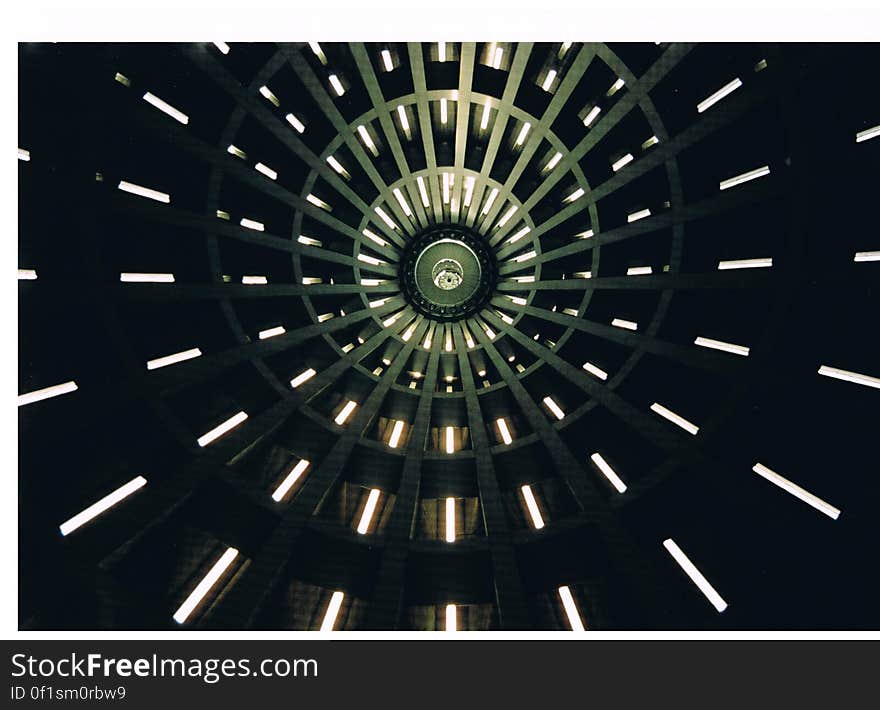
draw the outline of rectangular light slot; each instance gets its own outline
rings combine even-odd
[[[656,402],[651,405],[650,409],[664,418],[680,427],[692,435],[696,435],[699,431],[699,427],[672,411]]]
[[[279,107],[280,105],[280,101],[278,98],[267,86],[262,85],[259,90],[260,94],[274,105],[274,106]]]
[[[31,159],[29,151],[25,149],[19,148],[18,151],[18,159],[25,162],[29,162]]]
[[[331,207],[328,203],[314,195],[310,193],[307,195],[306,200],[317,207],[326,211],[332,211]]]
[[[336,590],[332,595],[326,612],[319,630],[325,632],[333,631],[340,609],[344,599],[344,593]]]
[[[37,280],[38,276],[36,270],[30,269],[18,269],[17,274],[17,280]]]
[[[247,159],[246,153],[234,145],[230,144],[227,149],[228,153],[237,157],[243,160]]]
[[[507,296],[514,304],[518,305],[523,306],[527,304],[527,299],[521,297],[513,296]]]
[[[512,217],[518,209],[516,205],[512,205],[502,217],[499,221],[496,226],[499,228],[504,226]]]
[[[832,367],[823,364],[819,369],[818,373],[825,376],[871,387],[880,389],[880,378]]]
[[[318,247],[322,247],[322,241],[303,235],[301,235],[297,238],[297,242],[303,244],[307,246]]]
[[[261,232],[265,230],[264,224],[260,222],[246,218],[242,218],[240,221],[240,226],[257,231]]]
[[[242,284],[247,285],[264,285],[268,283],[267,277],[259,275],[244,275],[242,278]]]
[[[547,163],[544,168],[545,171],[550,171],[558,164],[562,157],[562,154],[558,151]]]
[[[386,49],[387,50],[382,50],[381,54],[384,65],[386,71],[389,72],[393,71],[394,65],[392,57],[390,51]]]
[[[556,402],[549,396],[545,396],[542,401],[558,420],[562,420],[564,418],[565,414]]]
[[[598,452],[591,455],[591,460],[619,493],[624,493],[628,489],[626,485]]]
[[[582,239],[588,239],[594,237],[594,232],[591,228],[583,232],[575,234],[575,238]]]
[[[718,270],[729,270],[755,268],[767,268],[772,267],[773,263],[772,258],[758,258],[735,260],[719,261],[718,266]]]
[[[528,226],[524,226],[523,228],[510,237],[507,241],[510,244],[516,243],[518,241],[523,237],[530,232],[530,228]]]
[[[483,106],[481,117],[480,128],[481,132],[487,130],[491,109],[491,103],[488,99]]]
[[[587,279],[591,278],[591,273],[590,271],[586,271],[584,272],[574,272],[572,275],[573,278],[578,278]]]
[[[769,166],[766,165],[747,172],[727,179],[720,182],[719,185],[720,190],[724,190],[738,185],[770,174]]]
[[[76,391],[78,388],[74,380],[64,383],[44,388],[18,396],[18,401],[17,406],[22,406]]]
[[[602,380],[607,380],[608,374],[600,368],[593,364],[589,362],[585,362],[582,366],[583,369],[598,378]]]
[[[358,260],[375,266],[380,265],[385,262],[377,258],[371,256],[362,252],[358,254]]]
[[[410,135],[410,128],[407,116],[405,107],[402,105],[398,105],[397,110],[398,116],[401,127],[405,134],[408,136]]]
[[[612,96],[624,86],[626,82],[622,78],[618,78],[614,83],[609,89],[605,95],[609,97]]]
[[[568,308],[563,308],[561,312],[565,314],[573,316],[577,316],[578,312],[576,308],[566,307]]]
[[[724,611],[728,605],[725,601],[673,540],[670,538],[663,541],[664,547],[692,581],[716,609],[719,613]]]
[[[311,463],[307,460],[303,459],[298,462],[285,477],[281,483],[272,494],[272,499],[276,502],[281,502],[293,486],[305,471]]]
[[[441,63],[446,61],[446,42],[438,42],[438,59]]]
[[[357,126],[357,130],[362,140],[365,145],[375,157],[378,155],[378,151],[369,133],[364,125]]]
[[[348,400],[342,409],[336,416],[334,420],[337,425],[343,425],[348,418],[357,406],[356,402]]]
[[[258,162],[255,166],[255,170],[256,170],[267,177],[273,180],[277,180],[278,173],[262,163]]]
[[[634,213],[628,214],[627,218],[627,222],[631,223],[650,216],[651,212],[649,208],[645,208]]]
[[[325,313],[317,316],[317,319],[318,323],[322,323],[333,318],[335,314],[331,313]]]
[[[501,64],[503,53],[503,49],[500,47],[495,47],[494,51],[492,54],[492,68],[499,69]]]
[[[216,217],[222,219],[229,221],[230,220],[230,216],[228,212],[221,210],[217,209],[219,210],[216,210]]]
[[[447,123],[448,118],[447,99],[442,97],[440,100],[440,116],[441,124],[444,125]]]
[[[412,212],[400,189],[398,188],[393,188],[393,193],[405,215],[408,217],[412,217]]]
[[[572,631],[586,631],[581,619],[570,590],[568,586],[562,586],[558,588],[558,593],[568,620],[569,625]]]
[[[735,78],[727,84],[704,100],[697,104],[697,109],[700,114],[742,86],[742,82],[739,78]]]
[[[522,146],[529,132],[531,125],[529,122],[523,124],[515,142],[515,146]]]
[[[548,71],[542,84],[542,90],[549,92],[550,88],[552,85],[557,75],[557,72],[554,68]]]
[[[290,382],[291,388],[297,388],[305,382],[315,376],[316,372],[313,368],[308,368],[300,374],[293,378]]]
[[[618,318],[614,318],[612,321],[612,326],[635,331],[638,327],[638,323]]]
[[[142,98],[156,108],[170,116],[183,125],[187,125],[189,120],[188,116],[166,102],[147,91]]]
[[[582,188],[577,188],[576,190],[567,196],[562,200],[565,202],[572,202],[578,199],[586,193]]]
[[[390,300],[391,300],[391,297],[385,297],[377,300],[369,301],[368,304],[370,308],[375,308],[380,307]]]
[[[120,281],[130,283],[174,283],[175,279],[173,274],[148,273],[126,272],[120,273]]]
[[[417,183],[422,203],[424,207],[429,207],[429,200],[427,191],[425,183],[423,177],[419,176],[417,179]]]
[[[818,497],[814,495],[760,463],[756,463],[753,467],[753,471],[764,478],[805,503],[835,520],[839,517],[841,511],[835,507]]]
[[[446,541],[450,543],[455,542],[456,537],[455,530],[455,499],[452,497],[446,497],[446,507],[445,524],[446,532],[445,537]]]
[[[612,164],[612,168],[615,173],[635,159],[631,153],[627,153],[619,159]]]
[[[450,200],[450,174],[444,171],[442,181],[443,195],[443,200],[444,204],[448,204]]]
[[[487,214],[491,208],[499,192],[498,188],[493,188],[491,191],[482,211],[482,214]]]
[[[387,245],[386,241],[368,229],[364,229],[362,234],[378,245],[383,247]],[[376,283],[372,285],[377,285]]]
[[[519,255],[512,260],[518,263],[526,261],[533,258],[537,255],[536,251],[532,250]]]
[[[216,440],[245,421],[248,417],[247,412],[241,411],[236,414],[205,434],[198,438],[197,442],[200,447],[204,447]]]
[[[308,42],[309,46],[312,51],[322,64],[323,65],[327,65],[327,59],[319,43],[315,42]]]
[[[404,422],[401,420],[397,420],[394,424],[392,430],[389,440],[389,448],[397,448],[403,431],[404,426]]]
[[[286,332],[284,326],[277,326],[265,330],[259,331],[258,336],[260,340],[271,338],[280,335],[284,334]]]
[[[309,277],[303,276],[302,281],[303,285],[311,285],[318,284],[322,283],[322,279],[318,277]]]
[[[471,176],[465,177],[465,193],[464,197],[463,202],[464,207],[469,207],[472,201],[473,193],[475,185],[475,177]]]
[[[597,106],[592,107],[583,120],[583,125],[588,128],[591,125],[601,112],[601,107]]]
[[[383,327],[389,327],[402,315],[403,311],[400,311],[394,314],[393,314],[387,318],[383,321]]]
[[[512,442],[512,437],[511,435],[505,419],[503,418],[499,418],[495,421],[502,439],[505,445],[510,445]]]
[[[305,130],[305,126],[300,119],[293,114],[289,113],[284,117],[287,121],[298,133],[302,134]]]
[[[447,604],[445,611],[445,632],[457,632],[457,610],[455,604]]]
[[[147,482],[143,476],[138,476],[110,493],[60,525],[61,536],[66,536],[95,518],[144,486]]]
[[[865,252],[859,252],[855,253],[854,258],[854,262],[858,263],[861,262],[871,262],[880,261],[880,251],[869,251]]]
[[[431,340],[430,335],[427,335],[424,340],[422,347],[426,350],[430,349],[431,347]]]
[[[173,618],[179,624],[184,623],[198,605],[211,590],[238,555],[238,549],[229,547],[212,567],[174,614]]]
[[[229,53],[230,49],[229,45],[224,42],[213,42],[214,46],[223,54],[225,55]]]
[[[371,489],[362,515],[357,527],[357,532],[362,535],[366,534],[368,530],[379,499],[380,493],[379,489]]]
[[[146,363],[148,371],[161,368],[201,356],[203,352],[198,348],[193,348],[170,355],[151,360]]]
[[[694,343],[699,346],[722,351],[743,356],[749,356],[749,347],[738,345],[699,336],[695,339]]]
[[[454,443],[454,428],[451,426],[447,426],[445,429],[445,449],[447,454],[451,454],[455,452]]]
[[[396,225],[382,208],[377,206],[373,209],[379,217],[384,221],[389,228],[393,230],[396,229]]]
[[[131,83],[129,78],[122,74],[118,72],[116,72],[114,77],[117,82],[129,88]]]
[[[535,529],[540,529],[544,527],[544,522],[542,517],[534,495],[529,485],[523,485],[521,489],[526,505],[528,511],[531,517],[532,522]]]
[[[880,125],[878,125],[861,131],[856,134],[856,142],[858,143],[866,141],[880,136]]]
[[[148,188],[132,183],[123,180],[119,182],[118,189],[133,194],[160,202],[165,203],[170,203],[170,195],[153,189]]]
[[[354,349],[354,347],[355,347],[353,343],[347,343],[341,347],[341,350],[345,353],[347,353]]]
[[[329,80],[334,90],[339,97],[344,96],[345,90],[340,80],[336,74],[329,75]]]
[[[627,276],[644,275],[650,275],[652,272],[652,266],[640,266],[638,267],[628,267],[626,274]]]
[[[650,147],[659,143],[659,139],[654,135],[653,135],[641,144],[641,149],[646,150]]]

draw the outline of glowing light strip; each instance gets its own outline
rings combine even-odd
[[[368,229],[364,229],[362,234],[378,245],[383,247],[387,245],[387,242],[378,236]]]
[[[688,576],[706,597],[719,613],[724,611],[728,605],[725,601],[673,540],[669,538],[663,541],[663,546]]]
[[[583,120],[583,124],[585,127],[589,127],[601,112],[601,107],[595,105],[587,114]]]
[[[188,116],[179,110],[149,92],[148,92],[143,95],[143,99],[158,109],[176,120],[183,125],[187,125],[189,120]]]
[[[447,454],[451,454],[455,452],[454,445],[454,428],[451,426],[447,426],[445,430],[445,449]]]
[[[265,285],[269,282],[266,276],[258,275],[243,275],[242,278],[242,284],[247,285]]]
[[[239,550],[229,547],[214,565],[173,615],[174,620],[179,624],[184,623],[197,606],[210,591],[237,556]]]
[[[393,71],[394,65],[392,57],[390,51],[386,49],[387,50],[382,50],[381,54],[386,71],[389,72]]]
[[[44,388],[17,396],[17,406],[22,406],[76,391],[78,387],[74,380],[64,383]]]
[[[30,269],[18,269],[17,274],[17,280],[37,280],[38,276],[36,270]]]
[[[856,135],[856,142],[858,143],[866,141],[880,136],[880,125],[860,131]]]
[[[146,363],[148,370],[152,370],[157,369],[191,359],[201,356],[203,352],[198,348],[193,348],[180,352],[151,360]]]
[[[30,151],[20,148],[18,150],[18,160],[28,162],[31,160]]]
[[[255,166],[255,170],[261,173],[269,178],[273,180],[277,180],[278,173],[259,161]]]
[[[164,203],[170,203],[170,195],[153,189],[148,188],[132,183],[123,180],[119,182],[118,189],[133,194],[147,198]]]
[[[81,511],[59,526],[62,536],[66,536],[104,512],[144,486],[148,481],[142,476],[138,476],[130,481]]]
[[[241,411],[233,416],[197,439],[199,447],[205,447],[246,420],[248,417],[247,412]]]
[[[336,93],[339,97],[344,96],[345,90],[340,80],[336,74],[332,74],[328,77],[332,86]]]
[[[540,529],[544,527],[544,522],[533,493],[529,485],[523,485],[521,489],[526,505],[532,520],[533,525],[535,529]]]
[[[280,105],[280,101],[277,97],[267,86],[262,85],[259,90],[260,94],[278,108]]]
[[[409,135],[410,129],[407,116],[406,111],[403,105],[398,105],[397,110],[399,119],[402,129],[405,133],[405,134]]]
[[[562,157],[562,153],[558,152],[548,161],[543,170],[547,171],[551,170],[558,164]]]
[[[562,200],[565,202],[572,202],[578,199],[585,194],[584,188],[577,188],[576,190],[567,196]]]
[[[699,427],[660,404],[655,402],[651,405],[650,409],[662,417],[682,428],[694,436],[699,432]]]
[[[464,207],[469,207],[471,203],[473,195],[475,184],[475,177],[471,176],[465,177],[465,193],[463,203]]]
[[[742,82],[739,78],[735,78],[730,82],[701,102],[696,106],[699,113],[703,112],[727,96],[734,91],[742,86]]]
[[[401,207],[407,217],[412,217],[412,212],[400,189],[398,188],[394,188],[393,193]]]
[[[403,431],[404,423],[402,420],[396,420],[394,424],[392,430],[389,440],[389,448],[397,448]]]
[[[630,223],[647,217],[651,215],[651,210],[647,208],[627,215],[627,222]]]
[[[512,442],[512,437],[509,430],[505,418],[498,418],[496,422],[499,432],[505,445],[510,445]]]
[[[797,498],[807,504],[835,520],[839,517],[841,511],[835,507],[760,463],[756,463],[753,467],[753,471],[764,478]]]
[[[308,202],[318,207],[327,211],[332,211],[331,207],[328,203],[314,195],[310,193],[306,198]]]
[[[387,226],[393,230],[397,228],[397,226],[385,212],[382,208],[377,206],[373,209],[379,217],[385,222]]]
[[[284,334],[286,332],[284,326],[277,326],[272,328],[260,331],[259,330],[258,337],[261,340],[266,339],[280,335]]]
[[[618,318],[614,318],[611,323],[613,326],[635,331],[638,327],[637,323],[623,319]]]
[[[371,489],[363,512],[357,528],[357,532],[362,535],[367,533],[373,515],[377,505],[380,493],[379,489]]]
[[[438,58],[440,62],[446,62],[446,42],[438,42]]]
[[[440,98],[440,114],[441,124],[444,125],[446,124],[448,119],[447,102],[447,98]]]
[[[231,143],[227,148],[227,152],[241,159],[246,159],[246,153]]]
[[[323,246],[321,241],[304,235],[297,236],[297,242],[303,244],[307,246],[319,247]]]
[[[512,244],[516,242],[524,236],[530,232],[530,228],[527,226],[525,226],[517,232],[508,239],[506,243]]]
[[[446,541],[450,543],[455,542],[456,537],[455,530],[455,499],[452,497],[446,497],[446,507],[445,524],[446,532],[445,537]]]
[[[493,54],[492,64],[492,68],[499,70],[503,54],[503,49],[499,47],[496,47]]]
[[[240,221],[240,226],[254,230],[263,232],[265,228],[263,223],[247,218],[242,218]]]
[[[175,279],[173,274],[153,273],[123,272],[120,275],[120,281],[128,283],[174,283]]]
[[[515,142],[515,146],[521,146],[524,142],[529,132],[531,125],[529,122],[525,122],[522,127],[519,133]]]
[[[230,49],[229,45],[224,42],[212,42],[215,46],[221,53],[225,55],[229,53]]]
[[[334,420],[337,425],[343,425],[350,415],[353,412],[357,405],[357,403],[353,401],[349,400],[344,406],[341,411],[337,414]]]
[[[429,200],[428,195],[423,177],[419,176],[417,179],[417,183],[422,203],[424,207],[429,207]]]
[[[558,420],[562,420],[564,418],[565,414],[556,402],[549,396],[545,396],[542,401],[548,408],[554,414]]]
[[[488,213],[497,196],[499,192],[498,188],[493,188],[490,193],[484,206],[482,212],[484,215]]]
[[[859,252],[855,253],[854,258],[854,262],[869,262],[880,261],[880,251],[870,251],[866,252]]]
[[[638,267],[628,267],[626,274],[627,276],[642,275],[648,275],[652,273],[652,266],[640,266]]]
[[[455,604],[447,604],[445,611],[445,630],[448,632],[457,632],[457,612]]]
[[[614,172],[619,171],[623,167],[633,161],[635,159],[631,153],[627,153],[611,165]]]
[[[377,150],[375,145],[370,135],[365,126],[361,125],[357,127],[357,130],[367,148],[375,155],[377,154]]]
[[[326,612],[319,631],[326,632],[333,631],[334,626],[344,598],[344,593],[336,590],[332,595]]]
[[[292,113],[287,113],[285,118],[290,125],[300,134],[304,133],[305,129],[305,125]]]
[[[749,356],[749,347],[738,345],[699,336],[694,341],[695,345],[727,352],[733,354],[744,356]]]
[[[489,120],[491,109],[491,102],[487,99],[483,107],[481,116],[480,129],[482,131],[486,130]]]
[[[607,373],[595,365],[589,362],[585,362],[582,366],[584,370],[592,374],[598,378],[604,380],[606,380],[608,376]]]
[[[724,190],[738,185],[770,174],[770,167],[765,165],[761,167],[733,177],[727,179],[720,182],[719,185],[720,190]]]
[[[659,143],[659,139],[654,135],[653,135],[643,143],[641,145],[641,150],[645,150],[650,147]]]
[[[500,228],[504,226],[516,212],[518,208],[513,204],[497,223],[496,227]]]
[[[562,586],[558,588],[558,593],[562,602],[568,621],[572,631],[586,631],[579,614],[570,590],[568,586]]]
[[[591,455],[591,460],[619,493],[624,493],[628,487],[598,452]]]
[[[818,373],[825,376],[871,387],[880,389],[880,378],[870,376],[825,365],[823,365],[819,368]]]
[[[308,368],[300,374],[293,378],[290,382],[291,388],[296,388],[314,376],[317,372],[312,368]]]
[[[327,65],[327,59],[319,43],[315,42],[308,42],[309,46],[312,51],[322,64],[323,65]]]
[[[614,83],[609,89],[606,95],[610,97],[611,96],[618,91],[625,85],[625,81],[621,78],[618,78]]]
[[[308,460],[302,459],[294,466],[281,483],[272,494],[272,499],[276,502],[280,502],[286,495],[310,464]]]
[[[542,89],[548,92],[551,86],[557,75],[557,71],[551,68],[546,76],[542,84]]]
[[[737,260],[719,261],[718,266],[718,270],[727,270],[753,268],[767,268],[772,267],[773,263],[772,258],[758,258]]]

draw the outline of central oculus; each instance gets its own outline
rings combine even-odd
[[[411,304],[424,315],[439,320],[456,320],[468,317],[485,304],[495,285],[496,271],[495,261],[490,249],[482,238],[459,226],[445,226],[430,229],[412,240],[407,247],[401,260],[400,280],[405,295]]]

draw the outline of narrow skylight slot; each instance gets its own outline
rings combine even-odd
[[[382,50],[381,54],[385,69],[388,73],[394,70],[394,65],[393,60],[391,54],[389,50],[385,49],[386,50]]]
[[[170,195],[159,191],[128,182],[123,180],[119,182],[118,189],[133,194],[167,204],[170,202]]]
[[[378,155],[378,151],[369,133],[364,125],[357,126],[357,130],[362,140],[365,145],[375,157]]]
[[[602,380],[607,380],[608,374],[600,368],[593,364],[589,362],[585,362],[582,366],[583,369],[598,378]]]
[[[426,350],[430,349],[432,340],[431,342],[430,334],[426,335],[425,339],[424,339],[422,347]]]
[[[664,418],[680,427],[692,435],[696,435],[700,429],[696,425],[660,404],[655,402],[651,405],[650,409]]]
[[[333,631],[344,597],[343,592],[335,591],[331,596],[330,602],[320,627],[320,631],[325,632]]]
[[[697,112],[702,113],[743,85],[739,78],[735,78],[730,82],[704,100],[697,104]]]
[[[323,66],[327,64],[327,59],[319,43],[315,42],[308,42],[309,46],[312,51],[319,60]]]
[[[389,327],[402,315],[403,311],[399,311],[385,319],[382,323],[384,327]]]
[[[228,212],[221,210],[217,209],[219,210],[216,210],[216,217],[222,219],[229,221],[230,220],[230,216]]]
[[[531,517],[532,523],[535,529],[540,529],[544,527],[544,522],[542,517],[534,495],[529,485],[523,485],[521,489],[526,505],[528,511]]]
[[[505,313],[496,310],[497,315],[502,319],[502,321],[508,324],[512,324],[513,320],[510,316]]]
[[[542,401],[545,405],[552,413],[558,420],[562,420],[566,414],[564,412],[554,400],[549,396],[545,396]]]
[[[387,245],[386,241],[368,229],[363,229],[362,234],[378,245],[383,247]]]
[[[38,276],[36,270],[30,269],[18,269],[17,276],[17,280],[37,280]]]
[[[267,86],[262,85],[259,90],[260,94],[278,108],[280,105],[280,101],[278,98]]]
[[[277,172],[273,170],[264,164],[259,161],[255,166],[255,170],[256,170],[269,178],[273,180],[277,180]]]
[[[572,202],[578,199],[586,193],[582,188],[578,188],[562,200],[565,202]]]
[[[585,127],[589,127],[601,112],[601,107],[597,106],[593,106],[590,110],[586,115],[583,120],[583,124]]]
[[[385,279],[365,278],[361,278],[361,284],[365,286],[377,286],[385,283]]]
[[[448,119],[447,98],[440,98],[440,116],[441,124],[444,125],[447,123]]]
[[[557,75],[557,71],[554,69],[548,70],[548,72],[542,84],[542,90],[549,92],[551,86]]]
[[[464,207],[469,207],[471,203],[473,195],[475,184],[475,177],[471,176],[465,177],[465,193],[464,197],[463,202]]]
[[[203,352],[198,348],[193,348],[180,352],[151,360],[146,363],[148,371],[161,368],[201,356]]]
[[[188,116],[166,102],[149,92],[148,92],[143,95],[143,99],[155,107],[173,118],[183,125],[187,125],[189,120]]]
[[[455,604],[447,604],[445,611],[445,631],[450,632],[457,632],[457,613]]]
[[[362,535],[367,533],[380,496],[380,490],[375,488],[370,490],[365,507],[358,525],[357,528],[357,532]]]
[[[402,420],[396,420],[392,428],[391,434],[388,442],[390,448],[397,448],[403,431],[404,423]]]
[[[312,368],[309,368],[304,371],[295,377],[290,381],[291,388],[297,388],[305,382],[310,379],[316,375],[316,371]]]
[[[393,188],[393,193],[405,215],[408,217],[412,217],[412,212],[400,189],[398,188]]]
[[[558,588],[558,593],[560,598],[570,627],[572,631],[585,631],[584,625],[581,619],[569,587],[567,586],[562,586]]]
[[[725,601],[673,540],[670,538],[663,541],[664,547],[692,581],[716,609],[719,613],[724,611],[728,605]]]
[[[378,206],[373,209],[379,217],[384,221],[389,228],[393,230],[396,229],[396,225],[380,206]]]
[[[302,281],[303,285],[311,285],[318,284],[322,283],[322,279],[318,277],[309,277],[303,276]]]
[[[322,247],[322,241],[303,235],[298,235],[297,242],[307,246],[318,247]]]
[[[513,296],[507,296],[514,304],[523,306],[527,304],[527,299],[521,297]]]
[[[614,83],[609,89],[605,95],[609,97],[612,96],[624,86],[626,82],[622,78],[618,78]]]
[[[448,204],[450,200],[450,174],[444,171],[442,179],[443,200],[444,204]]]
[[[259,330],[258,337],[261,341],[262,340],[278,336],[283,334],[286,332],[284,326],[278,326],[260,331]]]
[[[718,270],[729,270],[755,268],[767,268],[772,267],[773,263],[772,258],[758,258],[735,260],[719,261],[718,266]]]
[[[240,221],[240,225],[246,228],[262,232],[265,228],[263,223],[247,218],[242,218]]]
[[[562,157],[562,153],[558,152],[548,161],[543,170],[547,171],[551,170],[558,164]]]
[[[197,442],[200,447],[205,447],[246,420],[248,417],[247,412],[241,411],[236,414],[205,434],[198,438]]]
[[[129,88],[131,83],[129,78],[122,74],[118,72],[116,72],[114,77],[117,82]]]
[[[503,418],[498,418],[496,422],[500,435],[505,445],[510,445],[512,442],[512,437],[508,428],[506,420]]]
[[[638,327],[638,323],[627,320],[618,318],[614,318],[611,324],[616,327],[635,331]]]
[[[305,126],[300,119],[293,114],[289,113],[284,117],[287,121],[298,133],[302,134],[305,130]]]
[[[445,429],[445,449],[447,454],[451,454],[455,452],[454,443],[454,428],[451,426],[447,426]]]
[[[516,276],[512,279],[519,283],[531,283],[535,281],[535,275],[530,275],[528,276]]]
[[[627,222],[631,223],[650,216],[651,212],[649,208],[645,208],[634,213],[630,213],[627,217]]]
[[[229,53],[230,49],[229,45],[225,42],[213,42],[214,46],[223,54],[226,55]]]
[[[878,125],[859,132],[856,135],[856,142],[858,143],[866,141],[880,136],[880,125]]]
[[[407,136],[409,136],[410,128],[407,116],[406,111],[403,105],[398,105],[397,110],[399,120],[402,129]]]
[[[492,189],[484,206],[482,212],[484,215],[488,213],[492,206],[499,192],[498,188],[492,188]]]
[[[652,273],[652,266],[638,266],[636,267],[628,267],[626,274],[627,276],[648,275]]]
[[[766,165],[722,181],[718,184],[721,191],[735,186],[770,174],[769,166]]]
[[[695,339],[694,343],[699,346],[724,351],[733,354],[744,356],[749,356],[749,347],[733,344],[700,336]]]
[[[520,263],[528,260],[533,258],[537,255],[536,251],[532,250],[519,255],[512,260],[515,262]]]
[[[635,159],[631,153],[627,153],[619,159],[612,164],[612,168],[615,173]]]
[[[62,536],[66,536],[78,529],[144,486],[148,481],[142,476],[138,476],[88,507],[59,526]]]
[[[246,275],[242,277],[242,284],[247,285],[264,285],[268,283],[267,277],[259,275]]]
[[[868,251],[864,252],[859,252],[855,253],[854,258],[854,262],[858,263],[861,262],[869,262],[880,261],[880,251]]]
[[[342,409],[337,415],[334,420],[337,425],[343,425],[348,418],[357,406],[356,402],[348,400]]]
[[[447,497],[445,505],[446,509],[445,522],[446,533],[445,536],[446,542],[452,543],[455,542],[456,537],[455,530],[455,499],[452,497]]]
[[[174,620],[179,624],[184,623],[198,605],[216,584],[238,555],[238,550],[230,546],[212,567],[173,615]]]
[[[17,406],[22,406],[76,391],[78,387],[74,381],[69,381],[64,383],[44,388],[24,394],[18,395]]]
[[[818,371],[819,374],[833,378],[842,380],[857,384],[880,389],[880,378],[832,367],[823,364]]]
[[[390,300],[390,297],[387,297],[367,302],[370,308],[375,308],[380,307]]]
[[[308,202],[319,208],[329,212],[333,210],[328,203],[314,195],[310,193],[306,198]]]
[[[120,274],[120,281],[130,283],[174,283],[175,279],[173,274],[152,273],[124,272]]]
[[[317,316],[317,319],[318,323],[322,323],[334,318],[334,314],[332,313],[325,313]]]
[[[492,65],[491,65],[493,69],[499,69],[500,67],[503,55],[503,49],[496,46],[492,55]]]
[[[598,452],[591,455],[591,460],[595,465],[619,493],[624,493],[628,489],[626,485]]]
[[[445,62],[447,57],[446,52],[446,42],[438,42],[438,58],[440,62]]]
[[[512,205],[505,213],[498,222],[496,226],[498,228],[503,227],[511,218],[515,214],[518,209],[516,205]]]
[[[28,162],[31,160],[30,151],[20,148],[18,150],[18,160]]]
[[[523,237],[530,232],[530,228],[528,226],[524,226],[524,227],[511,236],[507,241],[510,244],[516,243],[518,241]]]
[[[487,99],[483,107],[481,117],[480,128],[481,132],[487,129],[489,120],[491,109],[491,102]]]
[[[588,230],[575,234],[575,238],[580,239],[588,239],[594,237],[594,232],[592,229],[588,229]]]
[[[531,125],[529,122],[523,124],[515,142],[515,146],[522,146],[529,132]]]
[[[345,353],[347,353],[354,349],[354,347],[355,347],[353,343],[347,343],[341,347],[341,350]]]
[[[814,495],[760,463],[756,463],[753,467],[753,471],[764,478],[817,510],[834,519],[838,519],[841,511],[835,507],[818,497]]]
[[[417,183],[422,203],[425,208],[429,207],[429,199],[425,183],[423,177],[419,176],[417,179]]]
[[[339,97],[344,96],[345,90],[340,80],[336,74],[329,75],[329,80],[334,90]]]
[[[293,467],[273,493],[271,497],[276,502],[281,502],[293,486],[305,471],[311,463],[308,460],[302,459]]]
[[[659,143],[659,139],[654,135],[653,135],[641,144],[641,150],[645,150]]]
[[[246,159],[246,153],[234,145],[230,144],[227,149],[228,153],[237,157],[241,159]]]

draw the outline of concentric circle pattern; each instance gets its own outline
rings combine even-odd
[[[532,629],[876,628],[878,335],[877,294],[880,241],[873,216],[880,140],[875,48],[841,46],[458,42],[218,44],[21,46],[20,144],[20,623],[23,628],[386,629],[445,630]]]

